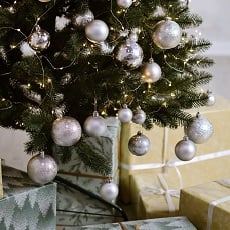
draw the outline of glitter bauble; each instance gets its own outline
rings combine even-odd
[[[130,7],[132,4],[132,0],[116,0],[117,5],[122,8],[126,9]]]
[[[133,112],[132,122],[136,123],[137,124],[143,124],[145,122],[146,118],[146,113],[142,110],[140,106],[134,111]]]
[[[187,128],[185,128],[185,133],[188,137],[191,140],[195,143],[197,144],[201,144],[207,141],[212,135],[214,130],[212,125],[207,118],[203,117],[198,113],[197,112],[196,118],[195,116],[192,122],[191,122]]]
[[[48,32],[42,29],[37,25],[35,30],[28,38],[28,42],[31,48],[37,51],[42,51],[48,48],[50,44],[50,36]]]
[[[191,160],[195,157],[196,153],[196,147],[194,143],[190,140],[189,140],[187,136],[185,136],[184,139],[178,142],[175,147],[175,153],[178,158],[183,161],[187,161]]]
[[[106,40],[109,34],[109,29],[107,25],[104,21],[100,20],[93,20],[85,26],[85,33],[88,40],[92,42],[98,43],[102,42]]]
[[[175,47],[180,43],[182,35],[182,31],[179,25],[175,22],[168,19],[166,20],[162,20],[160,21],[154,26],[153,31],[152,37],[153,41],[159,48],[164,49],[170,49]]]
[[[211,91],[208,91],[207,94],[208,96],[207,105],[210,106],[214,105],[216,101],[216,99],[214,95]]]
[[[28,162],[27,167],[27,172],[30,178],[35,182],[42,185],[52,181],[55,177],[57,173],[57,165],[53,158],[51,156],[45,155],[42,153],[32,157]]]
[[[80,140],[81,136],[81,127],[79,123],[76,119],[73,118],[68,116],[64,116],[64,117],[56,119],[53,123],[52,125],[52,129],[51,133],[54,143],[61,146],[71,146],[75,144]]]
[[[149,138],[140,132],[138,132],[137,135],[132,136],[129,140],[128,144],[128,148],[131,153],[137,156],[141,156],[146,154],[149,150],[151,145]]]
[[[159,65],[157,63],[153,62],[153,59],[150,59],[148,63],[145,63],[142,67],[141,71],[142,77],[144,81],[144,82],[151,83],[155,82],[159,80],[161,76],[161,69]]]
[[[106,121],[103,117],[99,116],[98,112],[96,111],[94,111],[93,116],[88,116],[84,123],[84,131],[85,131],[87,135],[96,137],[99,136],[103,135],[107,129],[107,126]]]
[[[121,108],[118,112],[118,118],[121,122],[126,123],[131,121],[132,119],[133,114],[131,110],[128,108],[126,104],[124,104],[122,110]]]
[[[84,27],[90,22],[94,20],[94,16],[92,12],[93,11],[91,11],[88,9],[86,10],[82,13],[77,14],[72,18],[72,22],[75,27]]]
[[[119,192],[118,187],[115,183],[111,182],[107,183],[106,183],[101,186],[100,191],[101,192],[99,192],[102,197],[103,198],[108,201],[114,201],[117,197]]]

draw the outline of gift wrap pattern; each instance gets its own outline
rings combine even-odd
[[[1,163],[2,165],[2,159],[0,159],[0,199],[3,198],[3,192],[2,179],[2,168]]]
[[[82,162],[77,154],[72,154],[70,161],[66,163],[58,162],[59,170],[59,176],[95,194],[100,196],[99,193],[101,187],[109,176],[113,182],[118,184],[119,176],[118,165],[119,151],[120,123],[118,119],[114,118],[107,118],[107,130],[103,136],[99,137],[84,137],[84,143],[86,147],[84,151],[90,150],[96,152],[101,155],[105,156],[111,167],[111,171],[110,175],[102,175],[93,171]],[[57,192],[57,210],[65,210],[57,212],[57,225],[62,225],[66,226],[70,225],[75,226],[90,224],[115,222],[117,220],[115,212],[111,207],[70,187],[62,185],[58,185]]]
[[[42,186],[38,186],[28,178],[27,174],[23,172],[7,166],[3,166],[3,178],[4,198],[0,200],[0,230],[36,230],[41,229],[48,230],[56,230],[56,184],[52,183]]]

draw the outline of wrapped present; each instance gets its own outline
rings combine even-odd
[[[230,128],[230,124],[228,120],[230,116],[230,102],[222,97],[217,97],[215,105],[203,107],[199,109],[199,112],[211,122],[214,128],[214,133],[210,139],[203,144],[196,145],[197,149],[197,155],[192,161],[186,162],[180,162],[175,156],[175,147],[178,142],[183,139],[185,129],[181,128],[174,130],[167,128],[154,127],[152,130],[144,131],[144,134],[148,136],[151,141],[151,147],[149,152],[143,156],[136,156],[130,153],[127,145],[129,138],[137,133],[141,128],[141,126],[132,123],[126,124],[122,124],[121,135],[121,142],[120,185],[120,192],[121,200],[125,203],[132,203],[137,201],[132,199],[137,191],[133,190],[132,185],[132,181],[135,175],[152,171],[157,173],[165,171],[165,168],[174,168],[176,165],[180,170],[183,177],[184,186],[190,186],[222,178],[229,174],[229,168],[220,166],[224,163],[230,163],[230,144],[229,140],[230,136],[229,132]],[[198,110],[189,110],[195,116]],[[131,194],[128,197],[127,194]]]
[[[107,130],[103,136],[99,137],[84,137],[84,143],[85,147],[82,150],[84,155],[84,151],[93,151],[106,157],[108,163],[111,167],[111,172],[107,175],[96,173],[82,162],[77,154],[72,154],[70,161],[66,163],[62,163],[59,160],[59,176],[76,185],[80,186],[86,190],[98,196],[100,196],[99,192],[101,187],[108,178],[112,182],[118,185],[119,181],[118,161],[119,155],[120,121],[115,118],[107,118]],[[70,186],[58,185],[57,204],[57,225],[70,225],[74,226],[98,223],[107,223],[116,221],[116,214],[113,208],[81,192],[76,190]]]
[[[230,218],[230,179],[226,179],[222,180],[216,181],[186,188],[181,190],[180,205],[180,212],[186,215],[193,223],[198,229],[203,230],[203,229],[208,230],[223,230],[221,229],[229,230],[230,228],[229,222]]]
[[[0,199],[3,198],[3,192],[2,179],[2,167],[1,169],[2,165],[1,167],[2,163],[2,159],[0,159]]]
[[[11,167],[3,166],[2,170],[3,178],[4,198],[0,200],[0,230],[17,230],[34,229],[34,230],[41,229],[56,230],[56,184],[52,183],[42,186],[38,186],[28,178],[27,174]]]

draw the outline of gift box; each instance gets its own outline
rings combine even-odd
[[[226,179],[222,180],[216,181],[186,188],[181,190],[180,205],[180,212],[187,216],[190,220],[198,229],[203,230],[203,229],[208,230],[223,230],[221,229],[229,230],[230,228],[229,222],[230,218],[230,179]]]
[[[151,130],[143,131],[149,138],[151,142],[151,147],[148,153],[143,156],[136,156],[130,153],[128,149],[128,141],[131,136],[135,135],[141,128],[141,126],[132,123],[122,124],[121,135],[121,143],[120,186],[120,192],[121,200],[125,203],[135,203],[135,193],[139,192],[133,189],[133,178],[137,175],[148,172],[165,172],[165,168],[173,168],[176,166],[180,169],[183,180],[184,186],[190,186],[215,180],[222,178],[229,174],[229,167],[222,167],[223,164],[229,164],[230,160],[230,142],[228,141],[230,137],[230,123],[228,122],[230,115],[230,102],[222,97],[217,96],[215,105],[211,106],[206,106],[199,109],[200,114],[208,119],[212,124],[214,128],[214,132],[211,138],[203,144],[197,144],[197,153],[194,160],[187,162],[180,162],[175,156],[175,147],[178,142],[183,139],[184,133],[184,128],[174,129],[155,127]],[[198,110],[194,109],[188,111],[195,116]]]
[[[2,179],[2,165],[1,167],[2,163],[2,159],[0,159],[0,199],[3,198],[3,192]]]
[[[20,230],[30,229],[32,230],[43,229],[56,230],[56,184],[54,183],[47,184],[42,186],[38,186],[28,178],[27,174],[11,167],[3,166],[2,170],[3,178],[4,198],[0,200],[0,230]]]
[[[77,154],[72,154],[70,161],[66,163],[58,162],[59,170],[58,175],[68,181],[83,188],[84,189],[98,196],[100,196],[99,192],[101,187],[108,179],[112,182],[118,184],[119,180],[118,162],[119,156],[120,124],[119,120],[115,118],[107,118],[107,130],[103,136],[99,137],[84,137],[84,142],[85,146],[81,151],[97,151],[98,154],[102,154],[106,157],[107,161],[111,167],[111,172],[107,175],[97,173],[88,167],[82,162]],[[63,225],[65,226],[70,225],[74,226],[98,223],[104,223],[113,222],[117,220],[116,214],[113,208],[96,199],[91,197],[83,192],[78,191],[70,186],[58,185],[57,202],[57,225]]]

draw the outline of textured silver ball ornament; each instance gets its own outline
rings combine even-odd
[[[112,182],[108,182],[110,183],[106,183],[102,185],[99,192],[102,198],[103,198],[108,201],[114,201],[117,197],[119,192],[117,184],[116,184]]]
[[[194,117],[193,121],[189,124],[187,128],[185,128],[185,133],[188,137],[191,140],[195,143],[197,144],[201,144],[207,141],[212,135],[214,131],[213,127],[209,120],[207,118],[203,117],[198,113],[197,113],[196,117]]]
[[[175,22],[171,20],[167,19],[166,20],[162,20],[160,21],[154,26],[153,31],[152,37],[153,41],[159,48],[164,49],[170,49],[175,47],[180,43],[182,35],[182,31],[179,25]]]
[[[41,153],[32,157],[28,162],[27,167],[27,172],[30,178],[35,182],[42,185],[52,181],[55,177],[57,173],[57,165],[53,158],[51,156],[45,155],[43,154],[45,153]]]
[[[50,44],[50,36],[48,32],[42,29],[41,29],[39,25],[37,25],[34,32],[28,37],[28,42],[31,48],[37,51],[42,51],[48,48]]]
[[[104,21],[100,20],[93,20],[85,26],[85,33],[88,40],[95,43],[99,43],[105,41],[107,38],[109,34],[109,29],[107,25]]]
[[[121,122],[126,123],[131,121],[132,119],[133,114],[131,110],[128,108],[126,104],[125,105],[124,103],[123,108],[121,108],[118,112],[118,118]]]
[[[82,13],[77,14],[72,18],[72,22],[75,27],[84,27],[90,22],[94,20],[94,16],[92,12],[93,11],[91,11],[88,9],[86,10]]]
[[[146,154],[149,150],[151,145],[149,138],[140,132],[138,132],[137,135],[132,136],[129,140],[128,144],[128,148],[131,153],[137,156],[141,156]]]
[[[107,129],[107,125],[105,119],[99,115],[98,111],[94,111],[92,116],[87,117],[85,121],[83,126],[84,130],[85,131],[87,135],[96,137],[101,136],[104,134]]]
[[[133,111],[132,123],[133,122],[137,124],[143,124],[145,122],[146,118],[146,113],[142,110],[140,106],[139,105],[135,111]]]
[[[71,146],[75,144],[80,140],[81,136],[81,127],[79,123],[76,119],[73,118],[68,116],[65,116],[61,118],[58,118],[53,122],[52,127],[51,134],[52,138],[55,143],[56,144],[62,146]]]
[[[196,154],[196,147],[194,143],[191,140],[190,141],[186,135],[182,140],[177,143],[175,147],[175,153],[178,158],[183,161],[188,161],[194,158]]]
[[[214,95],[211,91],[208,91],[207,94],[208,96],[207,105],[210,106],[214,105],[216,101],[216,99]]]
[[[129,8],[132,4],[132,0],[117,0],[116,2],[118,6],[125,9]]]
[[[149,62],[144,64],[141,69],[142,79],[143,77],[144,82],[148,83],[152,83],[158,81],[160,79],[161,75],[161,70],[160,66],[156,63],[154,62],[152,58],[150,58]]]

